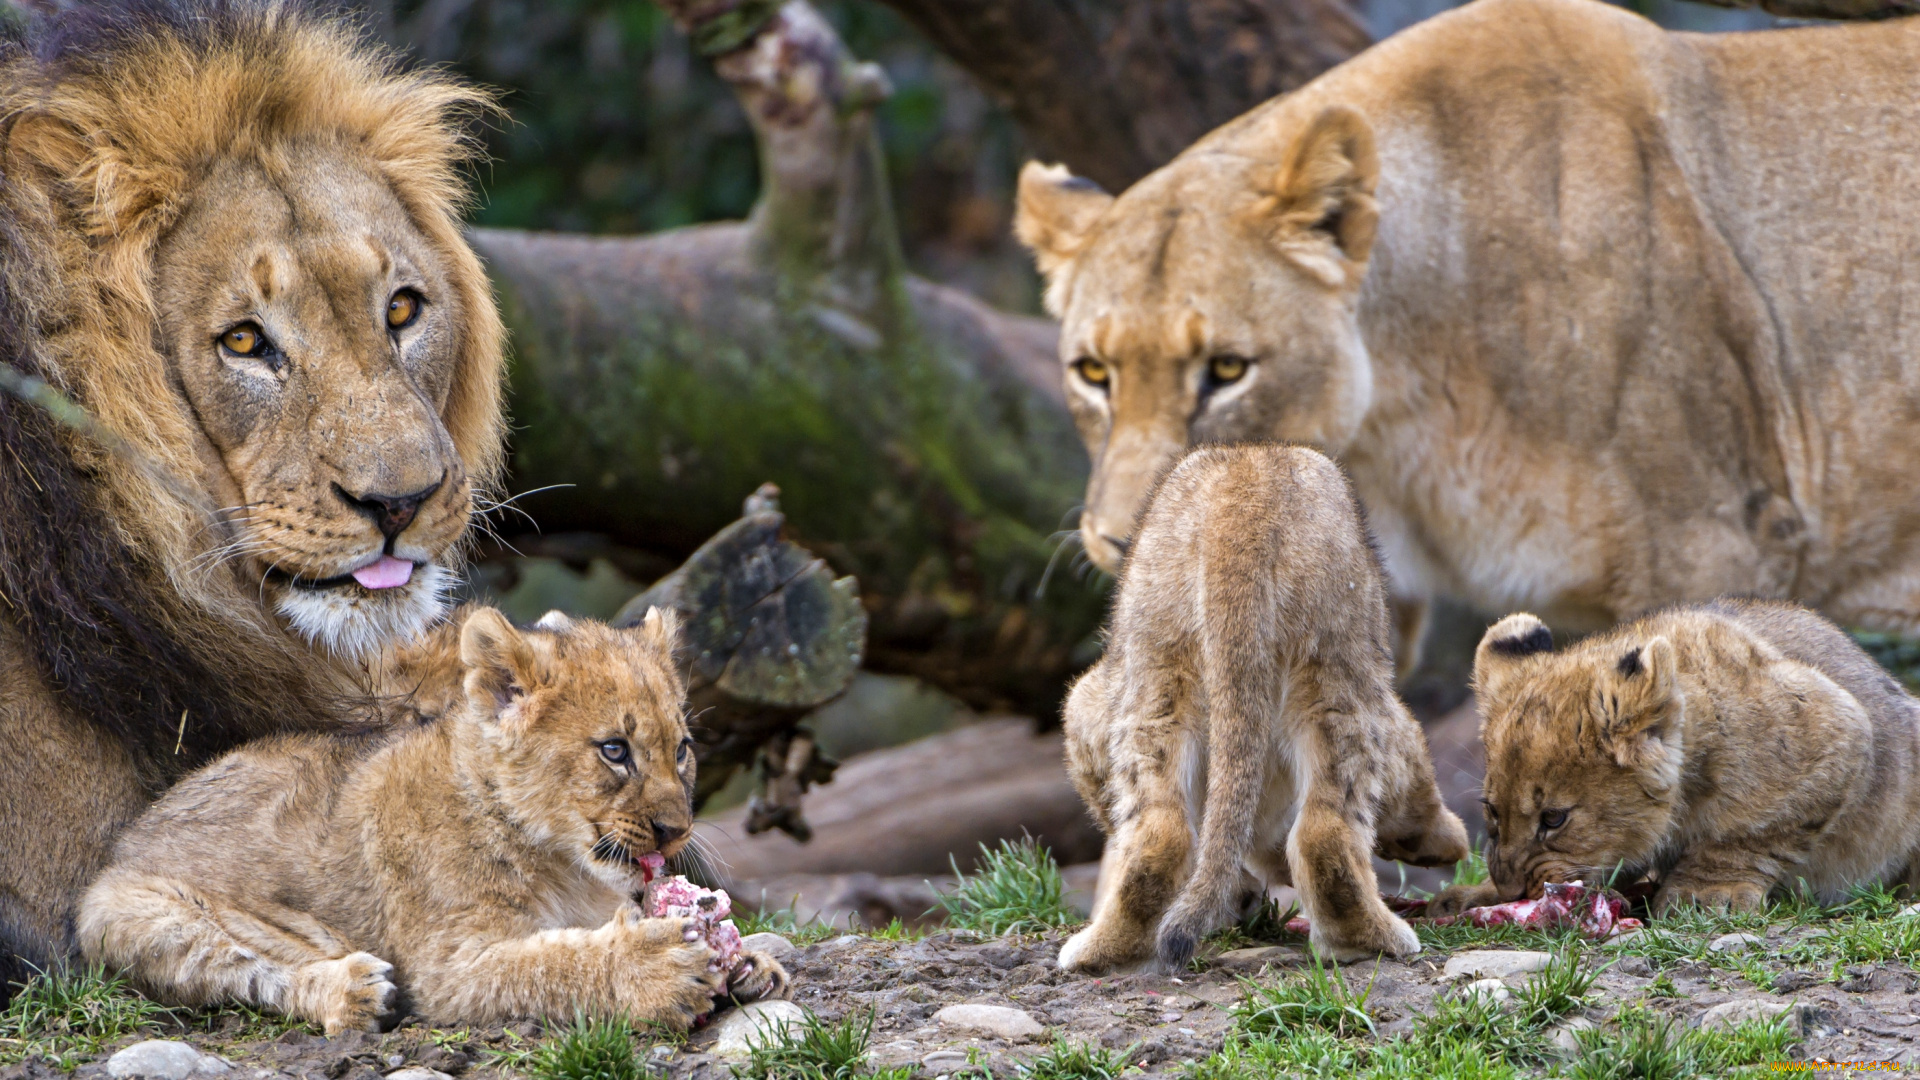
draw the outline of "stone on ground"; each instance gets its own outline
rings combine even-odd
[[[947,1006],[934,1014],[933,1020],[942,1027],[965,1033],[1015,1042],[1038,1038],[1044,1034],[1044,1028],[1032,1015],[1022,1010],[1003,1006],[971,1004]]]
[[[1547,967],[1552,958],[1551,953],[1520,950],[1472,950],[1460,952],[1447,961],[1442,976],[1447,979],[1501,979],[1511,976],[1540,971]]]
[[[1306,963],[1306,954],[1301,949],[1285,946],[1267,946],[1231,950],[1213,958],[1210,964],[1227,968],[1257,970],[1270,964],[1276,966],[1286,966]]]
[[[1552,1045],[1561,1053],[1568,1056],[1577,1056],[1581,1050],[1577,1036],[1579,1032],[1592,1029],[1596,1026],[1593,1021],[1585,1017],[1572,1017],[1553,1029],[1550,1038]]]
[[[433,1069],[417,1066],[399,1069],[386,1074],[386,1080],[453,1080],[449,1074]]]
[[[805,1012],[799,1005],[783,1000],[768,1000],[749,1004],[727,1015],[716,1026],[717,1039],[709,1052],[722,1057],[748,1057],[756,1046],[764,1046],[782,1041],[805,1024]]]
[[[937,1050],[926,1055],[920,1060],[921,1070],[930,1075],[946,1075],[964,1068],[969,1064],[968,1056],[964,1051],[950,1050]]]
[[[189,1044],[174,1040],[147,1040],[130,1046],[114,1054],[107,1062],[107,1073],[114,1078],[143,1077],[152,1080],[187,1080],[191,1077],[211,1077],[231,1072],[231,1066],[220,1058],[203,1053]]]
[[[1463,996],[1481,996],[1496,1005],[1504,1004],[1511,996],[1511,992],[1503,981],[1497,978],[1485,978],[1470,983],[1463,991]]]
[[[777,961],[785,961],[797,951],[796,946],[787,938],[776,933],[764,932],[744,936],[741,945],[744,950],[764,952]]]
[[[1804,1036],[1807,1025],[1808,1006],[1798,1002],[1777,1002],[1764,999],[1751,998],[1727,1002],[1708,1009],[1701,1017],[1699,1026],[1704,1029],[1729,1029],[1746,1022],[1768,1022],[1784,1014],[1790,1014],[1788,1028],[1797,1036]]]
[[[1752,948],[1763,948],[1765,944],[1764,939],[1756,935],[1744,933],[1729,933],[1715,938],[1708,945],[1709,951],[1715,953],[1742,953]]]

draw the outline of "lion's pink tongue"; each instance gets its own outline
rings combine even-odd
[[[414,569],[412,562],[396,558],[390,555],[383,555],[378,561],[351,572],[354,579],[365,588],[376,590],[401,586],[408,582]]]
[[[665,858],[658,851],[643,854],[639,860],[644,876],[644,881],[649,883],[656,879],[664,867]]]

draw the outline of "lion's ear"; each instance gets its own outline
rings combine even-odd
[[[1473,668],[1473,682],[1476,693],[1484,702],[1498,695],[1504,688],[1507,679],[1518,671],[1520,659],[1554,650],[1552,633],[1542,621],[1528,613],[1517,613],[1506,616],[1487,630],[1476,650]]]
[[[1063,165],[1048,166],[1033,160],[1024,166],[1019,176],[1014,230],[1018,239],[1034,253],[1039,271],[1048,277],[1068,262],[1087,244],[1097,223],[1113,203],[1115,198],[1087,179],[1073,176]]]
[[[1291,146],[1270,198],[1262,202],[1261,213],[1268,221],[1274,241],[1286,258],[1330,287],[1357,286],[1364,271],[1378,224],[1378,209],[1373,197],[1380,169],[1371,128],[1357,110],[1336,104],[1321,111]]]
[[[1668,638],[1659,635],[1642,644],[1624,649],[1611,665],[1596,677],[1594,709],[1599,718],[1602,742],[1620,766],[1649,774],[1653,789],[1664,790],[1677,781],[1677,766],[1684,714],[1684,696],[1678,681],[1676,652]]]
[[[470,701],[488,710],[497,717],[507,713],[535,682],[540,660],[527,638],[510,624],[500,611],[483,606],[473,611],[461,628],[460,655],[465,672],[465,688]]]
[[[680,619],[675,610],[650,605],[638,629],[642,641],[671,660],[679,644]]]

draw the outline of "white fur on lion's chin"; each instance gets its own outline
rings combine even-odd
[[[275,606],[297,633],[317,649],[354,663],[370,661],[389,645],[416,637],[448,609],[448,595],[454,584],[454,576],[441,565],[430,563],[418,566],[408,584],[374,593],[355,588],[314,590],[284,588]]]

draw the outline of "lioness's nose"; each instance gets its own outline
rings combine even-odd
[[[445,480],[444,475],[427,487],[409,494],[397,495],[370,493],[356,496],[335,483],[335,490],[343,500],[374,522],[384,536],[389,539],[396,537],[412,523],[420,506],[438,490]]]

